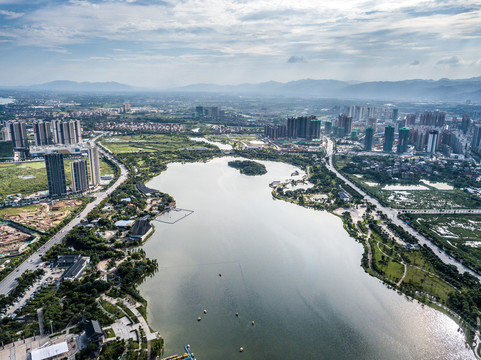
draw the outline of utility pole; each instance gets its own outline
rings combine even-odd
[[[53,334],[53,330],[52,321],[54,320],[50,320],[51,330],[51,334]]]

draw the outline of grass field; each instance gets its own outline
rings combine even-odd
[[[106,138],[101,138],[101,143],[114,153],[118,154],[123,153],[136,153],[162,151],[175,151],[183,149],[187,147],[210,147],[210,145],[189,140],[188,135],[178,134],[143,134],[141,135],[134,135],[118,136]]]
[[[14,163],[0,164],[0,201],[6,199],[6,196],[20,193],[24,196],[27,196],[35,193],[35,192],[48,190],[46,171],[44,161],[39,161],[37,162]],[[100,161],[100,175],[113,174],[114,172],[109,165],[102,158]],[[66,180],[67,185],[71,184],[70,164],[74,159],[66,159],[64,163]],[[22,179],[18,177],[25,175],[32,175],[36,177],[29,179]]]

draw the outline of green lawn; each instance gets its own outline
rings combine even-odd
[[[115,305],[107,301],[102,299],[100,302],[101,306],[108,312],[113,315],[118,319],[123,317],[124,315],[122,311]]]
[[[9,195],[21,193],[23,196],[30,195],[38,191],[44,191],[48,189],[45,165],[45,161],[37,161],[35,162],[5,164],[0,164],[0,200],[5,199]],[[110,165],[100,158],[100,175],[113,174],[114,172]],[[71,185],[70,163],[75,159],[68,159],[64,160],[66,181],[67,185]],[[23,175],[32,175],[36,178],[28,179],[22,179],[18,177]]]
[[[106,338],[114,338],[115,336],[115,334],[113,330],[111,329],[104,329],[104,331]]]
[[[449,292],[455,291],[455,288],[449,285],[445,282],[432,275],[429,274],[417,268],[410,266],[408,266],[406,277],[403,281],[404,284],[408,284],[412,283],[419,287],[420,286],[422,290],[436,297],[441,300],[447,300]]]
[[[137,153],[144,152],[167,151],[175,151],[190,147],[213,147],[210,145],[205,143],[201,143],[190,140],[188,136],[183,134],[143,134],[141,135],[132,135],[118,136],[100,139],[103,145],[105,146],[114,153]]]

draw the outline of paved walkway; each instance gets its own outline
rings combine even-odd
[[[133,303],[128,301],[124,299],[117,299],[111,298],[105,295],[102,295],[102,298],[111,303],[115,304],[120,301],[138,318],[139,323],[135,324],[127,325],[118,320],[116,322],[117,326],[112,325],[112,328],[117,336],[119,336],[115,330],[116,328],[122,334],[121,338],[122,337],[126,336],[126,332],[130,327],[130,331],[135,330],[142,328],[148,342],[158,338],[159,336],[157,332],[152,333],[146,321],[137,309],[137,307],[143,305],[135,302]],[[129,335],[127,339],[131,336]]]

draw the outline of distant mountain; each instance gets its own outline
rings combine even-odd
[[[272,96],[305,97],[338,98],[347,98],[371,100],[434,100],[450,101],[481,100],[481,77],[453,80],[449,79],[431,80],[416,79],[412,80],[384,82],[380,81],[374,82],[361,82],[357,83],[332,80],[319,80],[307,79],[282,83],[274,81],[256,84],[227,85],[201,84],[191,85],[171,90],[182,92],[205,92],[229,94],[246,94]]]
[[[141,90],[132,86],[115,82],[79,82],[63,80],[59,80],[37,85],[28,86],[27,89],[32,90],[60,91],[73,92],[129,92]]]
[[[271,81],[262,83],[254,84],[226,85],[206,84],[195,84],[173,89],[173,91],[188,92],[212,92],[219,93],[242,94],[276,95],[291,96],[317,96],[328,97],[333,90],[338,90],[349,85],[349,83],[335,80],[320,80],[304,79],[285,83]]]

